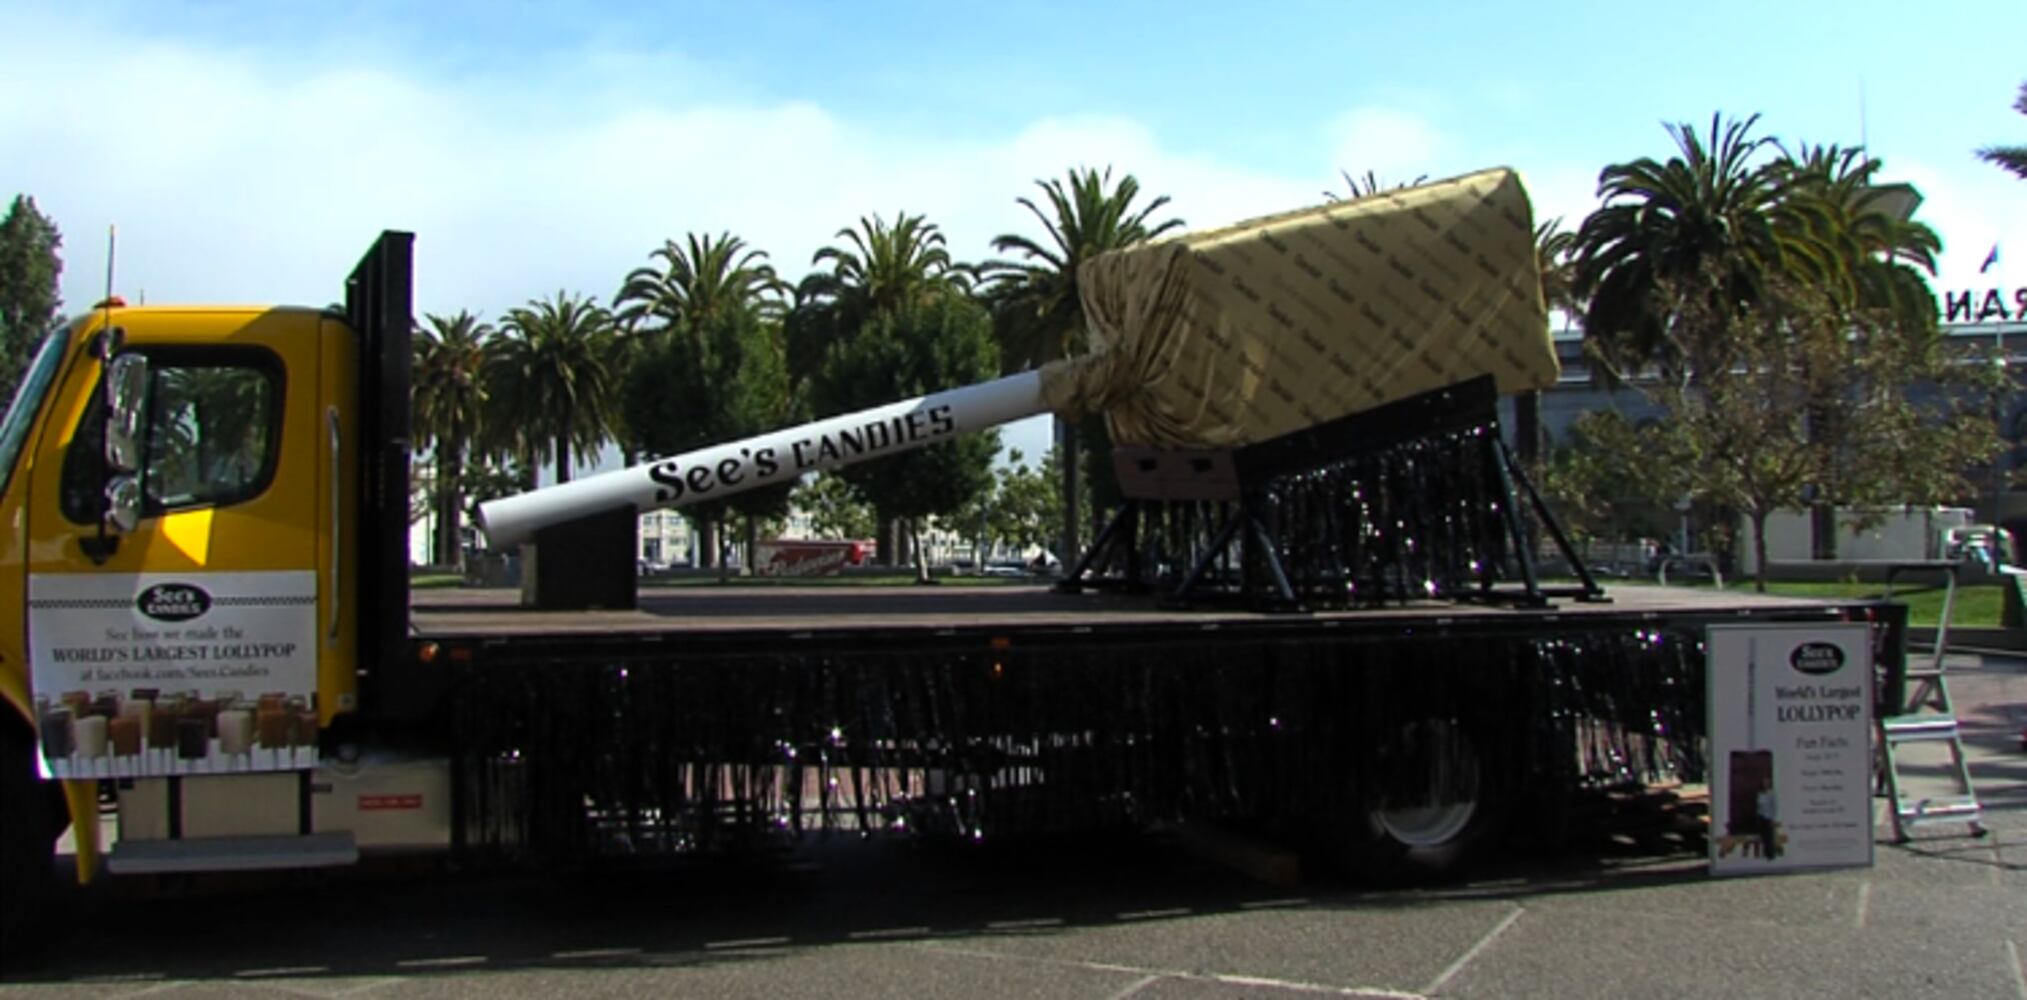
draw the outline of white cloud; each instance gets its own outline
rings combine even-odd
[[[1558,218],[1564,230],[1574,231],[1599,204],[1596,194],[1597,169],[1561,163],[1548,163],[1537,166],[1516,165],[1529,192],[1537,224]]]
[[[1925,198],[1915,217],[1933,227],[1945,242],[1933,284],[1938,293],[1974,289],[2027,287],[2027,184],[2000,169],[1977,161],[1966,151],[1961,165],[1944,166],[1919,159],[1897,157],[1888,162],[1888,180],[1905,180],[1913,183]],[[1978,270],[1995,244],[2000,248],[2000,263],[1984,274]]]
[[[0,104],[0,145],[23,153],[9,182],[33,194],[67,232],[65,301],[74,310],[98,298],[104,282],[102,233],[109,222],[121,227],[118,291],[156,301],[332,301],[353,259],[383,226],[418,233],[417,309],[499,311],[560,288],[605,295],[660,242],[692,230],[738,232],[792,276],[804,272],[813,252],[863,215],[918,211],[943,227],[960,258],[983,258],[999,232],[1035,230],[1013,199],[1073,164],[1130,170],[1195,225],[1218,224],[1312,200],[1320,186],[1175,154],[1134,121],[1103,118],[1046,118],[1002,138],[959,142],[879,131],[808,103],[652,103],[611,86],[610,67],[638,65],[639,56],[583,52],[584,80],[558,60],[545,77],[502,87],[496,78],[430,79],[364,63],[274,61],[249,53],[106,36],[117,28],[51,23],[37,28],[50,43],[0,68],[0,91],[42,93],[43,101]],[[67,72],[87,50],[122,52],[90,73]]]
[[[1362,181],[1369,170],[1383,185],[1404,183],[1424,175],[1434,179],[1463,170],[1444,170],[1440,165],[1449,151],[1441,135],[1432,124],[1417,114],[1388,107],[1369,106],[1356,108],[1340,116],[1328,129],[1333,165]],[[1341,190],[1341,178],[1334,178],[1333,190]]]

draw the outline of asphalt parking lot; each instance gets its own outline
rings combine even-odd
[[[34,967],[5,977],[0,996],[15,997],[761,997],[953,996],[1110,998],[1351,997],[2027,997],[2027,758],[2018,741],[2027,716],[2027,662],[1957,656],[1952,680],[1991,832],[1975,838],[1961,822],[1921,828],[1910,845],[1878,844],[1874,866],[1762,878],[1714,879],[1686,841],[1598,826],[1561,853],[1503,858],[1460,886],[1384,893],[1314,881],[1268,882],[1241,872],[1230,851],[1206,852],[1186,833],[971,848],[843,837],[808,844],[798,855],[578,876],[448,872],[392,865],[322,877],[270,877],[107,888],[61,902],[48,948]]]

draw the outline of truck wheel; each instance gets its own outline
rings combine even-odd
[[[1420,884],[1455,874],[1495,843],[1511,815],[1510,795],[1497,777],[1496,762],[1487,756],[1487,741],[1474,736],[1469,726],[1457,720],[1429,718],[1402,725],[1379,750],[1386,779],[1365,792],[1334,827],[1334,854],[1341,870],[1360,881],[1389,885]]]
[[[58,784],[38,779],[31,742],[22,727],[8,725],[0,718],[0,888],[0,967],[17,967],[30,952],[28,946],[52,884],[55,842],[64,825],[57,819],[62,801]]]

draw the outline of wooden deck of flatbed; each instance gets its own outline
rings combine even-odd
[[[1290,615],[1217,608],[1164,609],[1153,596],[1100,592],[1061,595],[1042,585],[844,586],[693,585],[641,589],[638,610],[541,611],[520,607],[518,591],[507,589],[418,590],[411,601],[417,638],[486,639],[649,636],[723,639],[742,634],[809,636],[822,634],[943,635],[1005,632],[1176,631],[1247,627],[1416,628],[1434,625],[1502,629],[1629,622],[1833,615],[1860,602],[1843,603],[1733,591],[1636,585],[1609,588],[1607,603],[1558,598],[1546,609],[1493,604],[1436,602]]]

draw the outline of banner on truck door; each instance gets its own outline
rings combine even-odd
[[[159,574],[36,574],[29,579],[28,630],[33,692],[44,775],[59,778],[131,777],[304,769],[317,765],[316,579],[311,571]]]
[[[1797,868],[1871,864],[1873,860],[1871,722],[1873,669],[1868,625],[1858,624],[1719,626],[1708,628],[1707,661],[1710,751],[1710,855],[1713,874],[1744,874]]]

